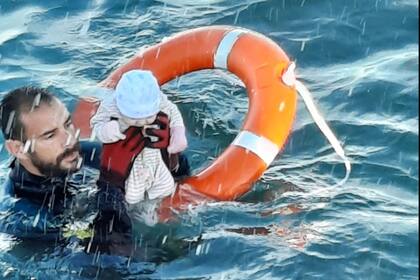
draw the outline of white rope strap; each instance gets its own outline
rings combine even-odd
[[[297,80],[294,75],[295,63],[292,63],[282,77],[284,83],[289,86],[295,86],[297,91],[302,98],[312,118],[330,143],[334,150],[343,161],[346,169],[346,175],[337,185],[341,185],[345,183],[349,177],[351,170],[351,164],[348,158],[346,157],[345,152],[338,140],[318,110],[314,102],[311,94],[304,84]]]

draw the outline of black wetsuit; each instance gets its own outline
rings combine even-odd
[[[84,166],[82,170],[70,176],[54,177],[47,178],[34,175],[30,173],[22,166],[14,160],[10,166],[11,170],[2,188],[0,188],[0,209],[1,213],[0,222],[0,232],[8,233],[19,238],[30,238],[50,240],[61,238],[64,226],[70,221],[68,219],[75,206],[75,202],[74,198],[85,184],[89,177],[87,173],[95,173],[91,168],[91,172],[87,172],[87,167],[97,169],[99,166],[99,158],[101,147],[100,143],[90,142],[81,142],[82,154],[84,158]]]

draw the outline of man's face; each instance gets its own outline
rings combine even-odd
[[[44,176],[55,176],[62,175],[75,171],[79,168],[80,160],[80,149],[78,140],[75,136],[75,129],[72,123],[71,117],[64,104],[56,99],[49,104],[42,103],[38,108],[31,112],[21,114],[21,120],[23,124],[26,137],[30,143],[25,143],[28,157],[35,168]]]

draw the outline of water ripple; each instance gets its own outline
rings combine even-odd
[[[67,256],[42,249],[33,252],[9,236],[1,236],[0,277],[13,278],[37,276],[49,279],[73,279],[102,277],[116,279],[399,279],[417,279],[418,264],[418,1],[350,0],[337,1],[219,0],[197,1],[186,0],[66,1],[42,0],[30,5],[14,1],[2,1],[0,13],[0,94],[26,84],[48,86],[71,107],[79,96],[92,95],[93,86],[119,65],[143,48],[150,46],[175,33],[200,26],[227,24],[248,28],[267,35],[284,49],[291,59],[297,62],[297,76],[308,86],[325,117],[338,136],[353,164],[353,170],[347,183],[339,188],[333,185],[344,176],[344,167],[317,128],[300,99],[292,133],[286,146],[253,189],[238,202],[222,202],[190,209],[176,229],[180,237],[193,238],[202,235],[203,241],[188,254],[160,265],[111,260],[90,266],[82,274],[77,268],[93,261],[68,247]],[[194,172],[203,169],[229,145],[242,126],[249,105],[243,82],[224,71],[201,71],[177,78],[163,87],[169,98],[179,106],[186,123],[189,148],[186,152]],[[0,183],[7,177],[7,151],[1,149]]]

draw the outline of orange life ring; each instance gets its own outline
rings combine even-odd
[[[180,33],[167,39],[160,43],[142,51],[116,70],[99,85],[106,87],[114,88],[119,80],[123,73],[135,69],[147,69],[152,71],[161,85],[177,77],[197,70],[219,68],[226,69],[241,79],[245,84],[249,99],[249,110],[241,130],[231,145],[208,167],[198,174],[185,179],[183,183],[187,184],[200,193],[217,200],[232,200],[247,192],[260,177],[284,145],[291,129],[295,114],[297,97],[295,88],[285,85],[281,78],[291,63],[285,53],[276,43],[260,34],[244,29],[226,26],[214,26],[195,29]],[[89,120],[96,110],[98,102],[90,100],[81,100],[74,113],[74,124],[80,129],[80,137],[89,137],[90,133]],[[187,202],[178,191],[174,196],[167,200],[166,204],[181,204]]]

